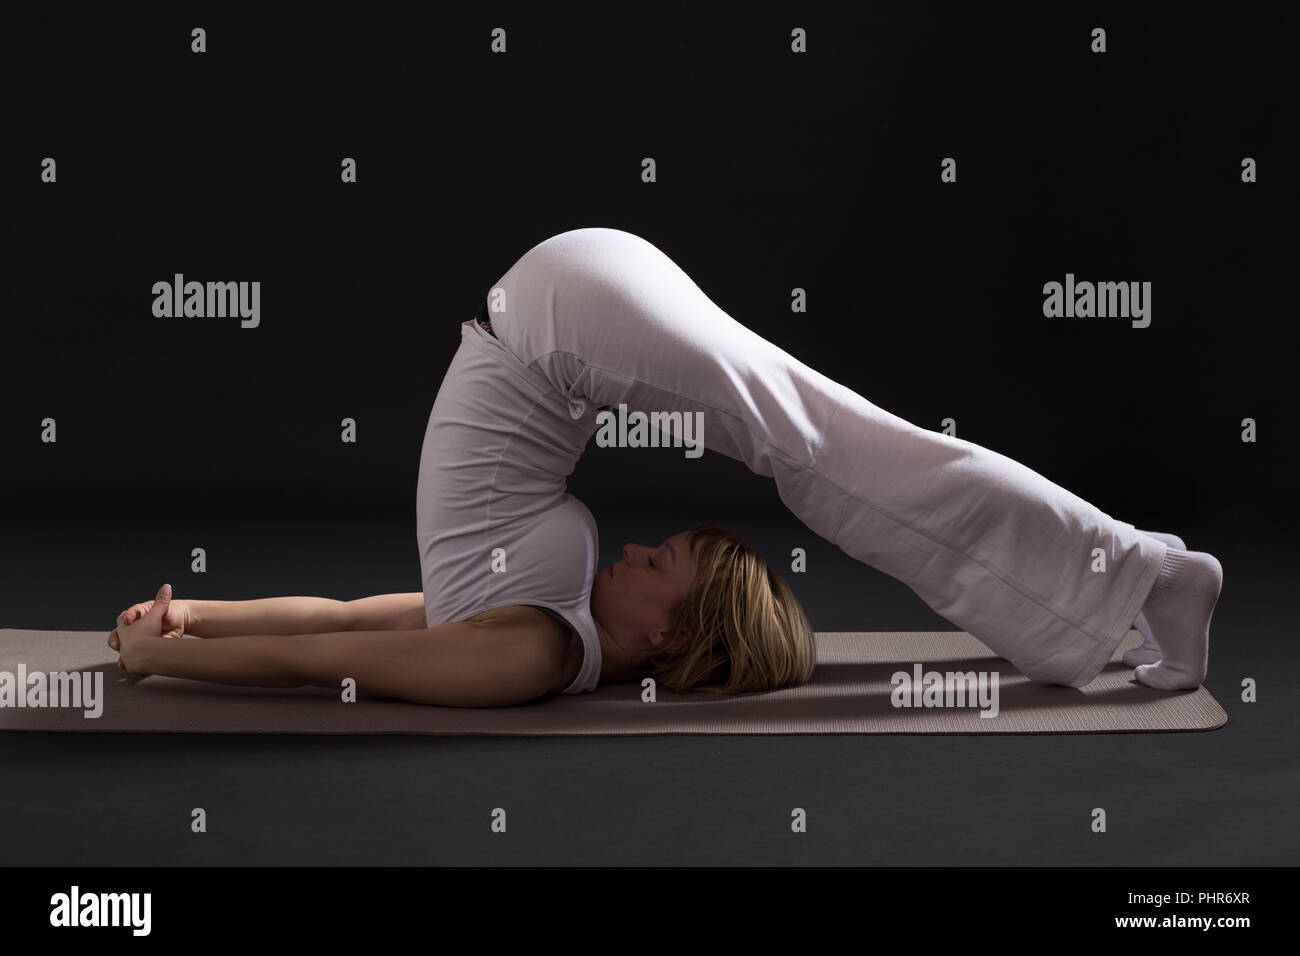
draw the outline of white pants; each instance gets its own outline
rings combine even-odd
[[[705,447],[742,461],[755,473],[775,478],[780,498],[806,526],[853,557],[908,584],[935,612],[970,633],[1032,679],[1081,687],[1100,672],[1129,629],[1156,577],[1167,547],[1009,458],[970,442],[913,425],[812,369],[740,324],[710,300],[687,274],[653,244],[627,231],[583,227],[541,241],[517,261],[487,295],[493,329],[507,350],[546,378],[568,402],[573,419],[590,416],[600,407],[703,414]]]

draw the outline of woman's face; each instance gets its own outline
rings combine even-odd
[[[668,640],[669,612],[674,603],[688,594],[694,582],[697,567],[695,554],[688,546],[689,532],[683,531],[667,539],[657,547],[629,544],[624,547],[622,560],[598,570],[593,581],[591,604],[593,617],[625,659],[635,660],[663,647]]]

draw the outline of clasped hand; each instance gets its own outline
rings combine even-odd
[[[153,642],[172,637],[179,637],[184,633],[185,617],[183,609],[173,606],[170,584],[163,584],[153,601],[136,604],[122,612],[117,619],[117,625],[108,638],[108,645],[119,652],[118,666],[133,674],[144,675],[150,673],[149,652]]]

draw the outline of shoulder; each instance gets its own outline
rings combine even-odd
[[[576,678],[584,658],[584,644],[576,632],[540,608],[524,605],[509,605],[482,612],[467,620],[477,627],[493,633],[508,647],[534,659],[538,666],[546,669],[555,675],[552,693],[559,694]]]

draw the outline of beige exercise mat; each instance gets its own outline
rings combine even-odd
[[[966,632],[818,632],[818,665],[812,682],[801,687],[720,698],[700,692],[680,696],[660,690],[656,703],[642,702],[638,683],[614,683],[588,694],[554,696],[536,704],[492,709],[431,707],[364,697],[346,704],[338,692],[324,688],[244,688],[156,676],[141,678],[123,674],[106,642],[107,632],[0,629],[0,730],[222,733],[382,733],[555,735],[720,734],[892,734],[1069,733],[1210,730],[1226,724],[1226,714],[1204,686],[1192,692],[1164,693],[1139,684],[1120,660],[1122,652],[1140,643],[1140,633],[1131,630],[1103,673],[1083,689],[1031,682]],[[86,716],[87,707],[16,707],[17,684],[25,675],[80,672],[91,675],[81,683],[103,688],[93,707],[100,716]],[[950,706],[915,706],[925,700],[921,690],[907,696],[913,707],[894,706],[898,693],[890,678],[901,671],[914,678],[919,663],[922,687],[950,672],[985,672],[984,697],[955,695]]]

